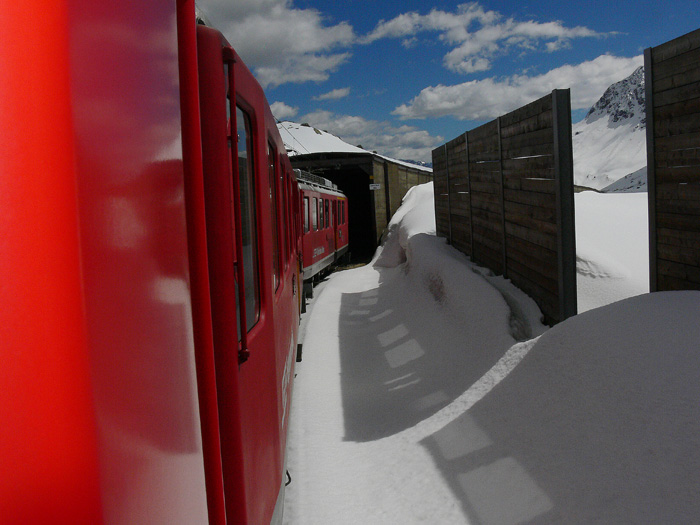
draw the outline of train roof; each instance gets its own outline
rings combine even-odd
[[[295,169],[294,171],[296,175],[299,186],[303,189],[307,189],[317,191],[321,191],[339,196],[345,196],[343,192],[330,180],[303,170]]]

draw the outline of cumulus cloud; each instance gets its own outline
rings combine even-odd
[[[642,56],[627,58],[608,55],[602,55],[595,59],[576,65],[565,65],[538,76],[516,75],[502,79],[491,78],[448,86],[442,85],[432,86],[424,89],[408,103],[395,108],[392,114],[404,119],[419,119],[449,116],[462,120],[472,120],[481,121],[490,120],[539,98],[556,89],[571,88],[571,109],[587,109],[595,103],[609,85],[626,77],[644,62]]]
[[[414,126],[405,125],[397,126],[385,121],[371,120],[359,116],[341,115],[328,111],[316,111],[302,116],[299,120],[338,136],[343,140],[353,145],[360,145],[368,151],[376,151],[380,154],[395,158],[431,162],[431,151],[445,140],[442,136],[432,136],[426,131]]]
[[[335,89],[327,93],[312,98],[317,101],[328,100],[338,100],[347,97],[350,93],[351,89],[349,87],[345,88]]]
[[[271,104],[270,103],[270,107],[274,117],[278,119],[278,120],[282,120],[295,117],[298,113],[298,107],[293,107],[288,105],[283,102],[278,101]]]
[[[252,68],[263,87],[272,87],[291,82],[323,81],[352,55],[346,50],[357,39],[352,26],[345,22],[333,23],[315,9],[295,9],[290,0],[209,0],[201,9],[209,20],[222,31],[248,66]]]
[[[466,74],[490,69],[493,58],[514,48],[524,51],[538,51],[551,52],[567,46],[573,39],[605,36],[585,27],[566,27],[561,21],[539,22],[530,20],[520,21],[510,18],[504,18],[499,12],[484,9],[478,2],[459,5],[456,12],[447,12],[435,8],[425,15],[414,12],[402,14],[389,21],[380,21],[372,32],[359,40],[363,43],[368,44],[383,38],[393,38],[410,39],[423,32],[437,32],[444,43],[452,48],[443,58],[444,66],[453,71]]]

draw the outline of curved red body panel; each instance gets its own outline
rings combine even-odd
[[[199,42],[212,48],[211,64],[198,55],[193,0],[72,1],[67,4],[30,0],[8,6],[0,35],[0,51],[7,76],[0,85],[1,135],[6,154],[0,155],[0,265],[3,301],[0,307],[3,365],[0,369],[0,514],[2,523],[265,523],[271,520],[280,496],[299,313],[299,267],[300,227],[297,184],[262,89],[218,32],[204,28]],[[244,255],[235,242],[243,207],[235,200],[237,152],[228,153],[224,64],[232,64],[231,82],[237,103],[251,116],[250,151],[257,160],[250,198],[255,201],[257,300],[256,321],[240,343],[235,322],[243,308],[236,298],[245,274],[233,271]],[[219,96],[218,109],[199,102]],[[275,150],[273,171],[266,161]]]

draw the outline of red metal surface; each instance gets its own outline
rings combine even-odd
[[[0,369],[0,519],[4,523],[99,523],[101,517],[95,424],[91,406],[89,370],[81,290],[74,143],[71,121],[68,33],[69,21],[64,4],[31,0],[7,4],[0,25],[0,44],[3,78],[0,84],[0,139],[4,153],[0,157],[0,318],[2,362]],[[42,13],[29,24],[17,24],[17,20],[27,20],[27,13]]]
[[[266,163],[259,161],[256,180],[260,289],[260,317],[249,333],[250,360],[239,366],[237,351],[235,284],[232,278],[234,205],[223,88],[222,36],[208,29],[211,54],[198,67],[193,0],[120,1],[71,0],[68,4],[29,0],[7,6],[0,27],[0,57],[6,74],[0,88],[2,155],[0,159],[0,243],[2,358],[0,378],[0,522],[6,523],[269,523],[280,494],[299,311],[299,209],[285,200],[299,195],[286,154],[278,160],[278,215],[283,257],[277,290],[272,289],[271,211]],[[254,156],[263,160],[269,142],[281,153],[285,149],[260,86],[231,49],[235,61],[235,95],[253,116]],[[206,92],[199,97],[202,66],[218,73],[202,81]],[[220,97],[214,108],[203,103]]]

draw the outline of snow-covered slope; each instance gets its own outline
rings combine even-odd
[[[645,166],[634,172],[629,174],[606,187],[601,191],[608,193],[630,193],[647,192],[647,166]]]
[[[573,125],[574,175],[575,184],[596,189],[602,189],[631,173],[636,172],[646,165],[646,126],[644,76],[644,70],[641,66],[629,77],[610,86],[583,120]]]

